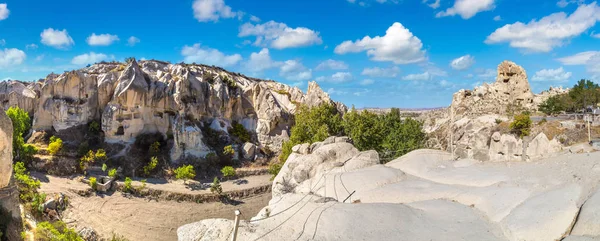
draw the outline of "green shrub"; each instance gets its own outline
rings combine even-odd
[[[236,176],[236,170],[231,166],[226,166],[221,169],[221,172],[225,178],[231,178],[235,176]]]
[[[223,155],[231,157],[235,154],[235,152],[232,145],[227,145],[229,146],[225,146],[223,151]]]
[[[98,149],[94,155],[94,161],[97,162],[103,162],[107,160],[107,158],[106,153],[104,149]]]
[[[30,210],[34,215],[39,216],[44,212],[44,204],[46,201],[46,199],[47,195],[43,193],[35,193],[32,199],[30,204],[27,205],[29,205],[31,210]]]
[[[510,124],[510,128],[511,128],[513,133],[517,134],[518,136],[522,138],[529,135],[532,126],[532,122],[529,115],[525,114],[520,114],[516,116],[515,115],[514,121]]]
[[[20,198],[22,202],[28,202],[32,201],[41,185],[40,181],[32,178],[27,171],[23,162],[17,162],[14,166],[14,176],[17,181],[17,186],[20,194]]]
[[[86,155],[89,150],[90,150],[89,143],[88,141],[83,141],[85,142],[80,143],[77,150],[78,156],[82,156]]]
[[[50,155],[56,155],[63,147],[63,140],[55,136],[53,136],[50,138],[50,142],[48,146],[48,151]]]
[[[115,178],[117,174],[117,170],[114,168],[110,169],[108,172],[108,176],[112,178]]]
[[[273,176],[272,179],[279,173],[284,163],[285,162],[278,161],[274,161],[276,162],[271,163],[268,168],[268,172]]]
[[[158,158],[154,156],[150,158],[152,159],[151,160],[147,165],[143,167],[143,171],[146,176],[149,176],[153,170],[157,167],[158,163]]]
[[[94,190],[97,190],[97,179],[95,177],[91,177],[89,180],[90,187]]]
[[[102,166],[102,171],[105,172],[107,171],[108,166],[104,163]]]
[[[497,124],[501,124],[503,121],[500,119],[495,119],[495,123]]]
[[[89,123],[88,128],[89,132],[90,132],[94,134],[98,134],[100,131],[100,126],[98,122],[94,121],[93,121]]]
[[[562,98],[561,96],[552,96],[543,102],[538,106],[539,110],[547,115],[555,115],[560,113],[565,110],[565,103],[563,103]]]
[[[123,191],[126,192],[131,192],[133,190],[132,183],[132,179],[128,177],[126,177],[124,183]]]
[[[35,153],[24,153],[24,148],[25,144],[24,140],[24,136],[27,135],[31,127],[31,120],[28,113],[22,109],[18,107],[10,107],[6,112],[7,116],[11,119],[13,127],[13,160],[17,161],[30,161],[32,157]],[[29,151],[33,151],[30,148]]]
[[[232,124],[232,128],[231,128],[228,130],[230,134],[238,138],[241,142],[245,143],[246,142],[250,142],[251,140],[251,136],[250,132],[247,131],[243,125],[238,123],[239,122],[234,121]]]
[[[210,191],[214,194],[222,195],[223,190],[222,189],[220,181],[218,178],[219,177],[215,177],[212,184],[211,183]]]
[[[187,182],[187,180],[195,178],[196,174],[194,169],[193,166],[189,165],[186,165],[178,168],[174,171],[176,175],[176,179],[183,180],[185,184]]]
[[[149,152],[150,156],[158,156],[160,153],[160,144],[157,140],[156,142],[152,143],[149,149]]]
[[[77,233],[74,229],[69,229],[63,221],[57,221],[52,223],[48,222],[42,222],[38,223],[36,228],[34,231],[34,235],[36,240],[44,241],[48,240],[49,241],[84,241]]]

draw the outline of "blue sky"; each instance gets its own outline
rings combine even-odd
[[[174,62],[193,62],[217,65],[229,70],[260,78],[271,79],[305,89],[308,81],[315,80],[336,100],[359,107],[402,107],[407,108],[447,106],[451,101],[453,93],[460,89],[470,89],[483,82],[494,82],[496,66],[503,60],[512,60],[526,69],[534,91],[539,92],[551,86],[571,86],[581,78],[600,80],[600,25],[600,8],[596,2],[581,0],[293,0],[286,1],[200,0],[160,1],[156,0],[103,1],[47,0],[0,0],[0,79],[37,80],[52,72],[60,73],[102,60],[122,60],[127,57],[164,60]]]

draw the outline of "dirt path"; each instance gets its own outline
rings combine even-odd
[[[234,210],[239,209],[247,219],[253,216],[265,206],[271,198],[271,194],[267,193],[241,200],[242,203],[236,206],[219,203],[206,203],[200,204],[187,202],[161,201],[150,201],[140,198],[128,198],[118,191],[111,195],[102,195],[90,197],[82,197],[69,190],[86,190],[88,186],[74,179],[46,176],[35,173],[33,174],[42,180],[41,192],[50,193],[63,192],[69,196],[70,206],[63,216],[63,220],[68,223],[80,227],[91,227],[104,237],[109,237],[114,233],[121,235],[132,241],[139,240],[177,240],[176,230],[179,226],[209,218],[223,218],[232,219],[234,215]],[[251,187],[245,184],[239,185],[232,184],[242,189]],[[200,193],[204,191],[191,191],[189,192]],[[178,185],[173,182],[168,185]],[[168,186],[160,186],[164,188]]]

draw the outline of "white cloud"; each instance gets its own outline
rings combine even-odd
[[[0,46],[5,46],[6,44],[6,43],[5,39],[0,39]]]
[[[106,60],[110,59],[108,58],[110,57],[105,54],[92,52],[88,53],[87,53],[80,55],[77,56],[72,59],[71,63],[77,65],[83,65],[92,64]]]
[[[304,66],[300,61],[296,60],[286,60],[281,66],[279,75],[289,80],[296,81],[300,81],[307,80],[311,78],[312,78],[312,70],[309,69]]]
[[[501,21],[502,19],[500,15],[496,16],[492,19],[495,21]]]
[[[26,50],[34,50],[38,48],[38,45],[31,43],[33,44],[30,44],[26,45]]]
[[[262,24],[245,23],[240,27],[238,36],[241,37],[256,36],[257,38],[254,44],[258,46],[269,46],[276,49],[280,49],[302,47],[323,44],[319,32],[303,27],[293,28],[288,27],[286,24],[273,21],[269,21],[269,22]]]
[[[353,95],[358,96],[363,96],[371,91],[367,89],[362,89],[364,90],[360,90],[353,93]]]
[[[407,64],[421,62],[427,59],[425,55],[425,50],[422,50],[423,45],[420,39],[415,36],[401,24],[397,22],[387,29],[386,33],[383,37],[379,36],[372,38],[369,36],[365,36],[362,40],[350,41],[345,41],[336,47],[334,53],[339,54],[354,53],[366,51],[373,61],[390,61],[399,64]]]
[[[596,34],[594,34],[594,32],[590,35],[595,38],[600,38],[600,33]]]
[[[191,46],[184,46],[181,52],[185,62],[190,63],[194,62],[199,63],[210,65],[214,65],[223,67],[227,67],[235,65],[241,61],[242,57],[240,54],[226,55],[218,50],[205,47],[201,47],[198,43]]]
[[[555,13],[548,16],[544,17],[538,21],[535,19],[526,24],[519,22],[513,24],[509,24],[497,29],[486,38],[485,43],[490,44],[509,42],[511,47],[522,49],[528,52],[548,52],[557,47],[562,46],[567,43],[572,38],[580,35],[596,24],[600,19],[600,9],[595,2],[588,5],[580,5],[575,12],[568,16],[563,12]]]
[[[7,5],[6,3],[2,3],[1,5],[0,3],[0,21],[3,20],[7,19],[9,17],[10,11],[7,7]]]
[[[591,74],[591,78],[597,82],[600,82],[600,53],[598,53],[590,58],[586,64],[586,66],[587,72]]]
[[[396,66],[389,68],[381,68],[377,67],[371,68],[364,68],[361,74],[362,75],[373,77],[379,77],[392,78],[397,77],[400,72],[400,68]]]
[[[373,84],[375,81],[371,79],[364,79],[360,84],[364,86]]]
[[[600,54],[600,51],[585,51],[587,52],[576,53],[578,54],[557,59],[560,62],[565,65],[585,65],[594,55],[599,54]]]
[[[423,0],[422,2],[426,4],[430,7],[434,9],[436,9],[440,7],[440,0]]]
[[[245,67],[250,71],[255,72],[261,72],[265,70],[281,66],[284,63],[273,61],[271,58],[269,51],[269,49],[265,48],[263,48],[260,52],[251,54],[249,60],[245,63]]]
[[[126,45],[130,46],[134,46],[138,43],[140,43],[140,39],[134,36],[132,36],[128,38],[128,44]]]
[[[334,89],[335,88],[329,88],[327,91],[328,94],[331,95],[343,95],[347,94],[347,92]]]
[[[13,48],[9,49],[0,50],[0,69],[4,69],[4,68],[17,65],[24,63],[23,62],[26,58],[26,53],[21,50]]]
[[[415,81],[421,81],[430,80],[432,77],[430,73],[428,72],[423,72],[425,73],[417,74],[412,74],[402,77],[402,80]]]
[[[536,72],[532,79],[534,81],[552,81],[563,82],[567,81],[572,77],[572,73],[570,72],[565,72],[563,68],[564,67],[561,67],[557,69],[544,69]]]
[[[495,8],[495,3],[494,5],[495,0],[456,0],[453,7],[441,12],[437,13],[435,17],[440,17],[460,15],[464,19],[469,19],[477,14],[477,13],[491,10]]]
[[[317,78],[316,79],[317,82],[323,82],[338,83],[342,83],[351,81],[353,78],[352,74],[348,72],[338,72],[329,77],[321,76]]]
[[[251,17],[250,15],[250,21],[255,22],[259,22],[262,20],[256,16],[252,15]]]
[[[95,35],[97,34],[93,33],[86,40],[86,42],[91,46],[108,46],[112,44],[114,42],[119,41],[119,39],[117,35],[105,34]]]
[[[464,70],[470,68],[475,62],[475,58],[470,55],[466,55],[461,57],[460,57],[451,61],[450,65],[453,69],[458,70]]]
[[[327,60],[322,62],[314,69],[319,70],[345,70],[349,68],[348,66],[345,62],[341,61],[333,60],[334,59],[329,59]]]
[[[570,4],[573,3],[578,4],[580,5],[585,3],[585,1],[583,0],[559,0],[556,5],[561,8],[565,8],[566,7]]]
[[[66,49],[73,45],[74,45],[74,43],[73,39],[69,35],[66,29],[61,30],[63,31],[52,29],[54,28],[50,28],[43,30],[44,31],[40,34],[41,38],[41,42],[46,45],[49,46],[59,49]]]
[[[232,11],[231,7],[227,6],[223,0],[195,0],[192,7],[194,12],[194,17],[200,22],[211,22],[209,21],[217,22],[221,18],[234,18],[238,13]]]

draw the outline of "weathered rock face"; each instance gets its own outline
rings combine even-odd
[[[498,67],[498,75],[494,84],[485,84],[472,90],[462,90],[454,94],[453,101],[451,107],[455,115],[460,116],[464,115],[469,116],[479,116],[487,114],[497,114],[504,115],[511,112],[516,111],[516,109],[529,109],[534,108],[534,96],[531,91],[525,70],[521,67],[510,61],[504,61]]]
[[[106,142],[132,144],[139,134],[160,133],[166,138],[173,138],[172,161],[188,156],[202,157],[213,151],[206,143],[206,137],[201,128],[216,123],[222,127],[216,128],[226,132],[234,120],[241,124],[256,137],[254,142],[260,147],[267,147],[273,151],[279,151],[283,142],[288,139],[288,132],[293,123],[293,116],[298,105],[303,104],[314,106],[324,103],[334,104],[341,111],[347,110],[343,104],[333,102],[314,82],[310,83],[306,95],[298,88],[270,81],[264,81],[228,72],[220,68],[201,65],[173,64],[157,61],[133,61],[129,64],[115,63],[102,63],[59,75],[52,74],[40,83],[0,82],[0,101],[4,101],[4,106],[19,106],[33,113],[33,130],[63,131],[95,121],[100,122]]]
[[[273,185],[273,200],[254,217],[241,222],[237,240],[475,240],[500,240],[509,241],[532,240],[597,240],[600,235],[600,218],[599,214],[600,194],[597,184],[600,180],[600,152],[585,154],[573,154],[550,158],[535,162],[516,162],[508,164],[481,162],[470,159],[451,160],[451,153],[432,150],[417,150],[384,165],[380,164],[376,153],[360,152],[342,139],[331,138],[318,144],[311,150],[310,145],[298,145],[275,179]],[[228,240],[233,226],[233,220],[211,219],[183,226],[178,229],[179,241],[216,240]],[[578,239],[586,236],[594,239]]]
[[[0,114],[0,188],[8,187],[12,174],[12,165],[13,161],[12,158],[12,142],[13,128],[12,123],[9,117],[3,111]]]

